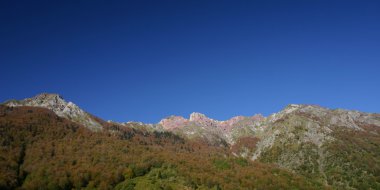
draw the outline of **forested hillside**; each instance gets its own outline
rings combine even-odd
[[[188,140],[168,132],[151,132],[118,125],[108,124],[104,126],[105,130],[98,132],[93,132],[79,124],[60,117],[48,109],[32,107],[14,107],[0,106],[0,189],[232,189],[325,189],[324,185],[273,165],[256,162],[230,154],[229,147],[211,145],[201,139]]]

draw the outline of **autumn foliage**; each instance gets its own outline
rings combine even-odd
[[[59,117],[49,110],[41,108],[23,107],[11,108],[13,107],[0,106],[0,189],[115,189],[247,189],[321,189],[326,188],[320,184],[269,164],[254,162],[230,154],[229,147],[212,146],[200,140],[187,140],[168,132],[150,132],[123,126],[108,124],[104,123],[106,129],[101,132],[92,132],[80,125]],[[257,139],[243,139],[241,143],[254,142]]]

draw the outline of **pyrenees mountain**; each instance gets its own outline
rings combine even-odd
[[[102,128],[102,125],[94,119],[94,117],[84,111],[76,105],[74,103],[65,101],[59,94],[53,94],[43,93],[33,97],[18,101],[19,100],[9,100],[4,104],[11,107],[21,106],[25,106],[38,107],[46,108],[52,111],[59,116],[73,121],[79,123],[92,130],[98,130]]]
[[[103,120],[83,110],[73,103],[65,100],[60,95],[44,93],[31,98],[5,101],[0,107],[0,189],[189,189],[380,189],[380,114],[340,109],[330,109],[315,105],[290,104],[282,110],[267,117],[260,114],[249,116],[236,116],[224,121],[214,120],[201,113],[194,112],[187,118],[174,115],[163,119],[155,124],[147,124],[139,122],[125,122],[121,123]]]

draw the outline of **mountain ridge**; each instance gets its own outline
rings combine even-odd
[[[57,115],[66,117],[69,114],[88,113],[79,107],[74,103],[70,101],[66,101],[63,96],[57,93],[48,93],[44,92],[36,95],[30,98],[26,98],[21,100],[17,100],[13,99],[7,100],[1,104],[9,106],[27,106],[44,107],[52,110],[57,113]],[[340,108],[332,109],[315,104],[292,104],[285,105],[283,109],[278,112],[273,113],[266,117],[259,113],[251,116],[247,116],[237,115],[233,116],[226,120],[218,120],[208,117],[204,114],[199,112],[194,112],[190,113],[188,119],[182,116],[172,115],[163,118],[156,124],[160,124],[163,120],[167,119],[176,118],[180,118],[184,120],[197,122],[202,123],[202,122],[209,123],[233,123],[243,119],[244,118],[252,117],[258,120],[269,118],[284,112],[289,113],[300,108],[305,107],[310,107],[329,110],[333,111],[336,110],[345,111],[366,113],[371,114],[375,114],[377,113],[363,112],[358,110],[354,110],[344,109]],[[130,122],[136,122],[146,124],[153,124],[137,121],[127,121]],[[126,122],[118,122],[121,123],[128,123]]]
[[[314,116],[321,117],[325,116],[327,112],[333,112],[346,114],[347,118],[333,118],[332,121],[335,124],[339,123],[357,130],[361,130],[352,120],[353,117],[357,118],[361,115],[372,115],[377,113],[368,113],[355,110],[339,109],[331,109],[313,104],[289,104],[281,110],[266,117],[260,114],[256,114],[252,116],[245,116],[237,115],[223,121],[213,119],[206,116],[205,114],[197,112],[193,112],[189,115],[189,119],[182,116],[171,115],[162,119],[157,123],[152,124],[140,122],[120,122],[108,121],[108,123],[115,123],[124,125],[128,123],[138,123],[141,125],[152,126],[154,128],[171,131],[178,130],[190,125],[194,125],[223,131],[225,133],[229,133],[241,122],[251,126],[251,127],[259,125],[263,126],[267,123],[273,123],[285,116],[294,112],[314,113]],[[98,122],[93,115],[85,111],[72,102],[71,101],[67,101],[60,95],[56,93],[41,93],[33,97],[20,100],[7,100],[1,104],[13,107],[20,106],[26,106],[41,107],[49,109],[55,112],[59,116],[64,117],[79,123],[94,131],[102,130],[102,122]],[[380,125],[380,122],[370,119],[372,125],[373,124]]]
[[[180,116],[169,116],[154,124],[147,124],[139,122],[127,122],[121,123],[101,120],[81,109],[73,103],[65,101],[62,97],[56,94],[41,94],[32,98],[16,101],[7,101],[3,105],[10,107],[18,107],[29,106],[40,107],[51,110],[59,116],[82,125],[94,132],[108,132],[115,135],[121,133],[123,137],[129,139],[137,131],[142,137],[151,135],[158,136],[164,135],[196,142],[212,147],[218,147],[231,153],[236,157],[267,164],[273,164],[280,168],[302,175],[309,179],[314,179],[323,184],[339,189],[363,189],[363,187],[380,188],[380,130],[380,113],[367,113],[354,110],[330,109],[316,105],[300,104],[290,104],[280,111],[265,117],[261,115],[247,116],[236,116],[224,121],[214,120],[201,113],[194,112],[187,118]]]
[[[67,102],[61,95],[54,93],[42,93],[30,98],[26,98],[22,100],[8,100],[2,104],[13,107],[20,106],[26,106],[41,107],[49,109],[56,113],[59,116],[70,119],[81,124],[94,131],[101,130],[102,127],[100,123],[95,120],[91,115],[83,110],[71,101]]]

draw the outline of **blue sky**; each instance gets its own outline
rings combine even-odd
[[[316,104],[331,108],[353,109],[370,112],[380,112],[380,1],[374,1],[221,1],[140,1],[0,1],[0,73],[1,86],[0,101],[30,97],[42,92],[60,93],[65,99],[74,102],[84,109],[106,120],[156,122],[169,115],[181,115],[186,117],[192,112],[201,112],[215,119],[224,120],[236,115],[270,114],[278,111],[288,104],[293,103]]]

